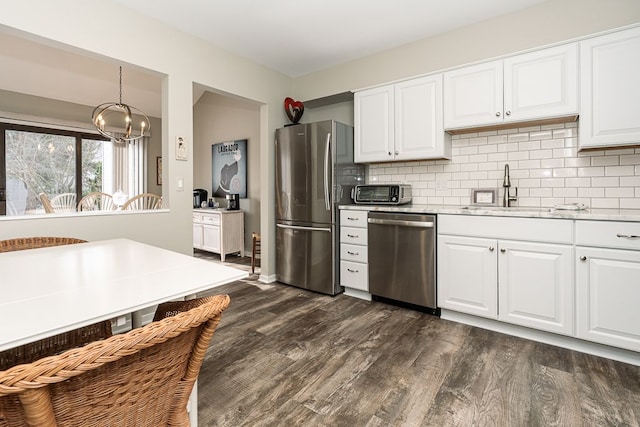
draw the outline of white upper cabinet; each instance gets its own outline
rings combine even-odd
[[[640,144],[640,27],[590,39],[580,42],[581,70],[581,108],[579,132],[579,148],[597,148]]]
[[[394,87],[390,85],[361,91],[354,94],[354,161],[362,163],[393,160],[394,142]]]
[[[450,129],[470,127],[480,125],[501,124],[503,111],[503,73],[502,61],[495,61],[463,68],[444,73],[444,129]]]
[[[395,84],[356,92],[354,96],[355,130],[354,159],[359,163],[442,158],[449,158],[451,153],[449,138],[444,132],[442,117],[442,74],[409,80]]]
[[[578,114],[578,75],[577,44],[574,43],[515,56],[501,60],[484,63],[444,73],[444,125],[447,130],[506,124],[560,117],[574,116]]]

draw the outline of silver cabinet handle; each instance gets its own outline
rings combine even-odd
[[[619,238],[637,239],[640,238],[640,236],[636,235],[630,235],[618,233],[618,234],[615,235]]]
[[[500,250],[501,253],[505,253],[506,251],[506,249],[502,248]]]
[[[500,117],[501,113],[500,112],[496,112],[496,117]]]
[[[398,155],[399,153],[399,151],[395,151],[395,155]]]
[[[495,248],[492,246],[490,246],[489,249],[490,252],[493,252]]]
[[[389,150],[388,155],[391,156],[392,154],[391,150],[390,152]]]
[[[585,256],[581,256],[580,259],[582,261],[586,261],[587,259],[587,257]]]
[[[351,251],[347,251],[347,254],[354,256],[360,255],[358,254],[360,253],[356,253]]]
[[[308,227],[300,226],[293,226],[281,224],[276,225],[278,228],[287,229],[305,231],[322,231],[331,232],[331,228]]]
[[[359,219],[357,218],[351,217],[347,217],[348,220],[356,221]]]
[[[347,267],[347,271],[348,271],[352,273],[357,273],[360,271],[352,269],[348,268]]]
[[[506,111],[506,115],[509,116],[511,115],[511,111]]]
[[[360,236],[356,235],[347,234],[347,237],[352,238],[357,238]]]

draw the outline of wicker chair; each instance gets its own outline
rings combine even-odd
[[[106,211],[115,210],[117,207],[114,202],[111,194],[100,192],[91,192],[86,195],[82,198],[78,204],[77,209],[79,211]]]
[[[94,341],[110,337],[112,333],[111,322],[108,320],[90,325],[7,350],[0,352],[0,371],[21,363],[29,363],[44,357],[59,353],[71,348],[81,346]],[[65,237],[30,237],[26,238],[17,238],[0,241],[0,252],[10,252],[38,248],[74,244],[83,243],[87,240]]]
[[[4,240],[0,240],[0,252],[8,252],[45,247],[58,246],[71,244],[86,243],[87,241],[82,239],[65,237],[39,237],[16,238]]]
[[[39,425],[48,426],[100,426],[115,425],[145,427],[172,426],[189,426],[187,403],[213,335],[230,300],[227,295],[200,298],[196,308],[119,335],[31,363],[0,372],[0,425],[13,426]]]
[[[122,210],[145,210],[158,209],[162,208],[162,197],[151,193],[143,193],[135,196],[130,199],[122,205]]]

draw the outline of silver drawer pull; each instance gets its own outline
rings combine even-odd
[[[640,236],[636,235],[630,235],[618,233],[618,234],[615,235],[619,238],[637,239],[640,238]]]
[[[355,221],[359,219],[357,218],[351,217],[347,217],[348,220],[352,220]]]
[[[434,228],[434,223],[429,221],[420,221],[398,220],[392,220],[373,218],[368,218],[368,223],[382,225],[390,225],[411,227],[426,228]]]
[[[352,238],[357,238],[360,236],[356,235],[347,234],[347,237]]]
[[[347,267],[347,271],[348,271],[352,273],[357,273],[360,271],[352,269],[348,268]]]
[[[360,253],[350,252],[352,251],[347,251],[347,254],[354,256],[360,255],[358,254]]]

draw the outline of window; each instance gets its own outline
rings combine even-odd
[[[0,190],[4,190],[0,197],[0,211],[0,215],[20,215],[43,214],[44,210],[39,194],[44,193],[50,199],[61,195],[77,203],[81,197],[91,192],[98,191],[112,194],[118,192],[122,193],[125,201],[127,196],[143,192],[145,187],[145,178],[144,146],[143,142],[118,144],[94,134],[0,123]],[[75,205],[68,209],[75,211]]]

